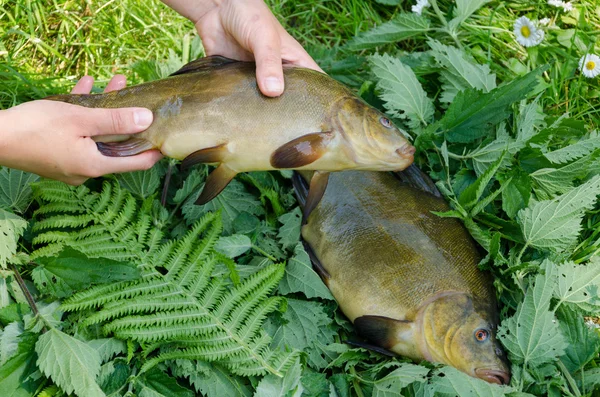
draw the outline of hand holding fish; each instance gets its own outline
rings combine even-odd
[[[162,0],[171,7],[194,23],[201,37],[207,55],[219,55],[239,60],[256,61],[256,75],[260,91],[267,96],[278,96],[282,94],[284,89],[284,83],[282,65],[282,59],[295,65],[322,71],[315,62],[302,47],[281,25],[262,0],[250,0],[246,1],[232,0],[194,0]]]
[[[103,156],[90,136],[139,133],[149,127],[152,122],[152,112],[144,108],[90,109],[65,103],[43,100],[38,100],[17,106],[0,113],[0,127],[2,131],[0,142],[0,161],[2,165],[27,171],[75,185],[83,183],[86,179],[112,173],[151,168],[163,156],[156,150],[148,151],[135,156],[124,158],[114,158]],[[90,92],[93,84],[93,78],[86,76],[79,81],[72,91],[73,94],[86,94]],[[105,92],[113,91],[125,87],[125,77],[117,74],[107,85]]]

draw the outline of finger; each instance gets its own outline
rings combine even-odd
[[[90,76],[83,76],[76,84],[73,89],[72,88],[71,94],[89,94],[93,88],[94,78]]]
[[[126,77],[123,75],[118,74],[112,77],[112,78],[107,85],[104,91],[105,92],[109,92],[119,90],[125,87],[126,85]]]
[[[146,129],[152,124],[153,118],[153,114],[149,109],[141,108],[98,109],[93,109],[83,108],[80,116],[81,120],[86,126],[86,136],[107,135],[132,134],[140,132]]]
[[[282,58],[287,60],[299,66],[316,70],[323,73],[324,72],[297,40],[296,40],[281,27],[280,33],[282,34],[281,44],[282,42]]]
[[[256,63],[256,73],[258,85],[261,92],[266,96],[275,97],[281,95],[284,89],[283,71],[281,57],[281,45],[279,35],[275,27],[271,22],[254,30],[253,37],[248,41],[253,45],[251,49],[254,55]]]
[[[142,170],[146,170],[150,168],[164,156],[157,150],[150,150],[137,155],[128,157],[110,157],[104,156],[98,152],[99,157],[94,174],[89,176],[99,176],[114,173],[118,173]]]

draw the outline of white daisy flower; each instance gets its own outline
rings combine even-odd
[[[562,7],[563,5],[563,1],[561,0],[548,0],[548,4],[552,6],[558,7]]]
[[[600,74],[600,57],[594,54],[585,54],[579,61],[579,69],[585,77],[590,78],[594,78]]]
[[[417,0],[417,4],[412,6],[411,8],[412,12],[417,13],[415,14],[421,15],[424,8],[430,6],[428,2],[428,0]]]
[[[563,2],[562,7],[564,12],[569,12],[573,10],[573,6],[571,2]]]
[[[540,44],[544,37],[544,33],[541,29],[537,29],[533,22],[524,16],[517,19],[514,24],[514,33],[516,37],[517,42],[522,45],[526,47],[531,47]]]
[[[539,25],[544,26],[546,26],[550,24],[551,20],[550,18],[544,18],[539,20]]]

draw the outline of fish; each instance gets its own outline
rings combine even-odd
[[[433,211],[446,211],[450,208],[430,179],[412,164],[402,173],[349,171],[332,174],[326,192],[301,229],[303,241],[315,268],[335,298],[341,310],[353,324],[358,335],[368,341],[354,343],[380,352],[450,365],[472,376],[493,383],[507,385],[510,381],[510,371],[506,355],[496,337],[498,322],[497,304],[491,275],[478,269],[481,258],[478,248],[461,222],[457,219],[438,217]],[[300,205],[304,203],[309,172],[294,172],[293,183]]]
[[[413,162],[415,149],[396,126],[380,111],[369,105],[342,84],[325,74],[310,69],[284,64],[285,91],[280,97],[272,98],[262,95],[257,86],[254,63],[237,61],[219,56],[211,56],[192,61],[167,78],[102,94],[52,96],[47,99],[93,108],[143,107],[151,109],[154,115],[153,124],[145,131],[132,136],[128,135],[94,137],[101,153],[107,156],[130,156],[156,148],[166,156],[182,161],[182,167],[186,168],[199,163],[216,164],[217,168],[209,175],[196,204],[204,204],[216,197],[239,172],[299,169],[320,171],[313,180],[307,206],[306,217],[319,200],[326,188],[329,172],[349,169],[377,171],[402,170]]]

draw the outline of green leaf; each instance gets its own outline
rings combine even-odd
[[[153,368],[135,379],[135,386],[139,397],[194,397],[194,392],[179,385],[175,379],[156,368]]]
[[[492,384],[468,375],[454,368],[446,366],[437,371],[427,387],[431,396],[448,397],[458,396],[463,397],[498,397],[503,396],[512,391],[512,389],[508,387]]]
[[[477,175],[480,176],[495,162],[496,162],[503,152],[508,152],[500,166],[501,169],[509,165],[515,154],[524,146],[520,143],[510,138],[503,137],[495,140],[468,153],[465,157],[467,158],[471,158],[473,162],[473,167]]]
[[[259,382],[254,395],[256,397],[300,397],[303,393],[304,389],[300,381],[302,371],[302,367],[298,359],[296,359],[295,363],[289,368],[284,377],[278,377],[272,374],[266,376]]]
[[[22,323],[16,321],[6,326],[3,330],[0,330],[0,367],[4,364],[17,353],[19,342],[19,338],[23,332],[23,327]]]
[[[290,212],[283,215],[278,218],[282,225],[277,236],[280,243],[285,250],[296,246],[300,239],[302,216],[300,208],[296,207]]]
[[[287,311],[283,314],[283,318],[287,323],[278,328],[273,337],[273,345],[283,349],[290,348],[304,351],[308,356],[309,365],[317,369],[324,368],[328,363],[323,359],[321,345],[326,345],[333,342],[335,332],[331,329],[332,319],[324,310],[324,306],[317,302],[292,299],[288,299]]]
[[[465,52],[453,47],[444,45],[437,41],[430,39],[427,44],[432,48],[431,52],[441,69],[440,74],[443,91],[439,101],[448,103],[452,102],[457,93],[468,88],[477,89],[487,93],[496,87],[496,78],[495,74],[491,73],[489,66],[476,64],[472,58],[467,56]]]
[[[204,177],[202,172],[198,168],[194,168],[187,177],[184,182],[183,185],[176,193],[173,200],[176,204],[180,204],[186,200],[191,194],[195,193],[199,194],[202,182],[204,181]]]
[[[544,154],[547,159],[553,163],[561,163],[559,164],[570,162],[571,160],[586,156],[591,153],[600,148],[600,136],[595,136],[587,139],[583,139],[573,144]]]
[[[388,397],[403,396],[399,391],[414,382],[425,382],[430,369],[421,366],[407,363],[401,363],[399,367],[384,377],[374,382],[374,385],[372,397]]]
[[[506,84],[502,85],[487,93],[483,93],[474,89],[469,89],[459,92],[443,117],[439,122],[439,126],[449,142],[471,142],[488,134],[492,127],[509,116],[509,106],[530,94],[537,83],[538,78],[546,68],[539,68],[524,76],[517,78]]]
[[[591,329],[586,325],[582,316],[576,312],[565,307],[561,307],[558,313],[560,328],[568,343],[564,355],[560,356],[560,359],[568,370],[572,373],[579,371],[589,362],[598,355],[598,351],[600,348],[600,336],[596,329]]]
[[[34,395],[38,389],[40,384],[45,380],[41,377],[31,377],[37,370],[35,364],[36,356],[34,346],[36,341],[37,335],[28,333],[23,335],[20,339],[18,349],[16,354],[4,364],[0,366],[0,388],[3,397],[30,397]]]
[[[101,363],[104,363],[110,360],[116,355],[123,354],[127,352],[126,345],[124,341],[114,338],[105,338],[101,339],[96,339],[85,342],[96,351],[97,351],[101,360]]]
[[[234,258],[239,256],[251,249],[252,245],[250,238],[244,235],[240,234],[236,234],[231,236],[225,237],[220,237],[215,246],[216,250],[223,253],[230,258]]]
[[[223,223],[223,227],[226,234],[232,233],[232,225],[233,221],[238,215],[244,211],[254,215],[259,215],[265,213],[261,204],[254,195],[248,193],[243,184],[234,179],[215,199],[204,205],[196,205],[195,202],[200,193],[200,189],[185,202],[182,209],[186,222],[190,225],[199,219],[208,212],[212,212],[221,211]]]
[[[430,30],[430,23],[428,19],[422,16],[412,13],[400,13],[395,16],[395,18],[366,32],[360,34],[347,44],[348,49],[353,50],[360,50],[367,49],[390,43],[394,43],[424,34]]]
[[[308,298],[319,298],[332,300],[334,299],[329,290],[317,274],[313,269],[312,264],[308,255],[304,249],[302,243],[297,243],[294,252],[294,256],[289,260],[285,270],[284,276],[280,282],[279,287],[279,292],[284,295],[292,293],[301,292]]]
[[[478,204],[487,186],[501,166],[506,155],[505,151],[475,182],[462,191],[458,200],[462,207],[469,211]]]
[[[3,209],[0,209],[0,268],[6,268],[8,261],[17,251],[17,243],[19,238],[23,233],[27,227],[27,221],[20,217]]]
[[[515,315],[502,321],[498,332],[499,338],[507,350],[512,362],[516,364],[521,364],[525,367],[535,367],[552,361],[563,354],[567,344],[556,322],[553,312],[549,310],[552,294],[557,284],[557,273],[555,265],[546,260],[541,267],[545,269],[545,273],[536,276],[532,286],[527,291],[524,301],[519,304]]]
[[[598,291],[600,287],[600,259],[593,256],[588,265],[580,265],[570,262],[558,266],[558,282],[554,292],[554,296],[558,301],[557,305],[567,303],[584,311],[592,312],[596,313],[600,311],[600,301],[598,298]]]
[[[134,264],[126,262],[122,262],[104,258],[91,258],[67,246],[57,257],[41,257],[36,260],[40,265],[33,270],[32,275],[33,280],[39,290],[57,297],[66,297],[72,295],[74,291],[85,289],[91,285],[121,281],[134,280],[140,277],[140,272]]]
[[[596,197],[600,192],[600,176],[596,176],[584,184],[555,199],[531,203],[527,208],[519,211],[517,219],[521,227],[526,244],[533,247],[548,249],[559,252],[564,251],[575,243],[581,229],[581,220],[585,210],[590,210],[596,201]]]
[[[7,210],[11,210],[16,212],[23,213],[27,210],[32,200],[32,189],[30,184],[39,180],[39,176],[19,170],[3,167],[0,171],[0,208]]]
[[[117,174],[116,177],[120,184],[126,189],[136,196],[142,199],[145,199],[155,193],[160,185],[160,181],[159,166],[155,166],[147,170],[128,172]]]
[[[378,88],[383,92],[381,97],[385,102],[385,106],[393,116],[403,119],[407,119],[407,123],[409,127],[414,128],[422,127],[427,125],[432,121],[434,110],[433,102],[427,96],[413,71],[399,60],[386,54],[384,55],[375,55],[369,58],[372,66],[372,70],[379,80],[377,84]]]
[[[527,105],[524,101],[520,104],[518,118],[517,141],[523,144],[527,142],[537,135],[541,128],[545,125],[544,120],[546,116],[545,115],[542,108],[539,104],[539,97]]]
[[[531,180],[528,174],[519,167],[514,167],[506,176],[508,179],[502,182],[501,185],[507,185],[502,192],[502,208],[511,219],[515,218],[519,210],[523,209],[528,205],[531,195]]]
[[[95,381],[100,369],[100,357],[97,351],[83,342],[52,327],[48,332],[40,336],[35,346],[35,350],[38,355],[37,364],[40,370],[56,384],[67,393],[74,393],[81,397],[104,397],[105,395]]]
[[[491,0],[456,0],[456,15],[448,24],[451,29],[456,30],[460,24],[468,18],[476,11]]]
[[[177,360],[178,365],[175,370],[174,375],[181,377],[189,377],[190,382],[198,392],[207,397],[238,396],[251,396],[252,393],[245,378],[233,375],[230,371],[215,363],[195,362],[190,362],[184,366],[181,365],[183,360]]]
[[[583,179],[592,172],[600,170],[600,163],[595,155],[589,155],[559,168],[545,168],[537,170],[529,175],[535,183],[537,196],[543,198],[552,198],[556,193],[561,194],[568,192],[573,186],[574,179]]]

